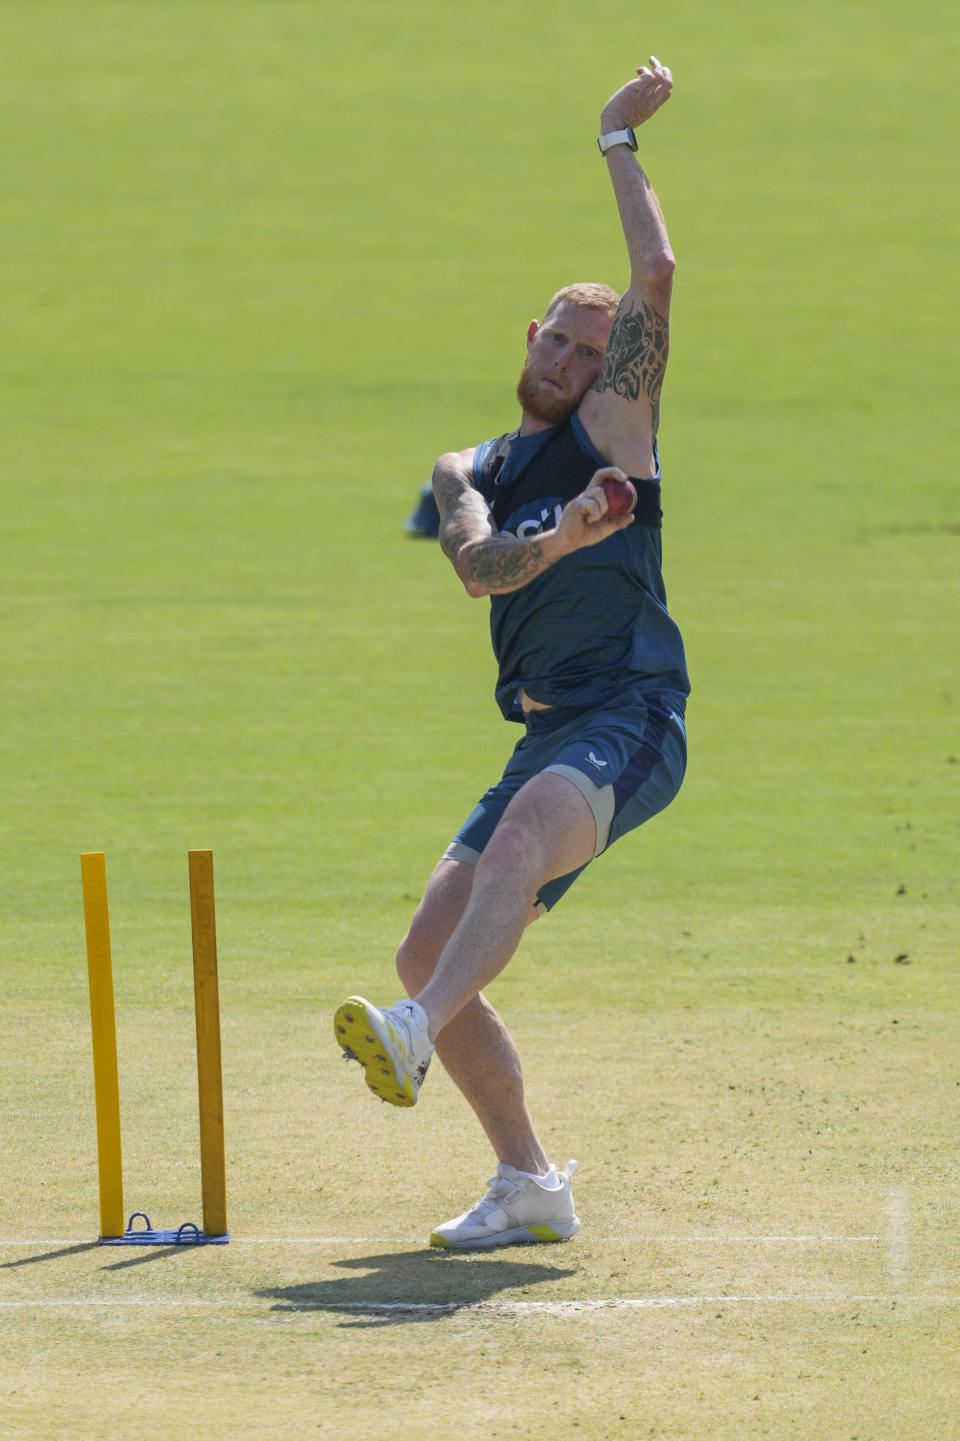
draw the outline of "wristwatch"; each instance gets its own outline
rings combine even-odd
[[[632,151],[636,152],[638,148],[635,132],[631,127],[607,133],[600,136],[597,141],[600,152],[603,156],[610,147],[622,144],[627,144]]]

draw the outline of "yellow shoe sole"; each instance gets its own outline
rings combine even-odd
[[[364,1069],[366,1084],[380,1099],[397,1107],[410,1107],[416,1103],[417,1097],[411,1078],[405,1073],[398,1074],[383,1045],[370,1023],[365,1002],[360,998],[349,998],[338,1008],[334,1020],[335,1037],[346,1058],[358,1061]]]
[[[486,1249],[513,1244],[532,1243],[562,1243],[572,1239],[579,1229],[579,1220],[574,1223],[565,1223],[566,1234],[545,1223],[535,1223],[528,1226],[509,1229],[502,1233],[470,1240],[454,1242],[437,1232],[432,1232],[428,1241],[431,1246],[446,1249]]]

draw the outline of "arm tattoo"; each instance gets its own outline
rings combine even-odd
[[[476,536],[476,517],[469,511],[464,511],[460,506],[466,479],[464,475],[439,468],[439,463],[434,472],[433,483],[434,492],[440,513],[439,540],[444,554],[455,564],[460,548]]]
[[[434,487],[441,513],[439,538],[442,550],[461,575],[490,593],[506,593],[521,588],[546,570],[553,563],[544,553],[541,536],[518,539],[510,534],[496,535],[483,534],[487,528],[475,509],[463,507],[463,477],[439,470],[435,473]]]
[[[471,581],[492,593],[505,593],[522,587],[545,571],[553,562],[544,554],[540,536],[520,539],[508,534],[478,539],[476,523],[454,514],[442,521],[440,533],[441,548],[449,560],[459,569],[465,569]]]
[[[472,579],[491,593],[507,593],[521,588],[548,569],[552,562],[544,553],[539,537],[520,539],[507,535],[502,535],[473,547],[469,555],[469,568]]]
[[[454,563],[461,548],[470,537],[468,529],[455,518],[443,518],[440,523],[439,532],[440,547],[447,558]]]
[[[662,386],[669,348],[669,330],[667,318],[641,299],[638,307],[620,308],[613,323],[602,370],[592,388],[598,392],[611,391],[629,401],[636,401],[642,393],[647,397],[652,411],[654,435],[658,427]]]

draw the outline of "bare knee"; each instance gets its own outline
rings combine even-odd
[[[546,878],[543,873],[544,863],[536,834],[524,823],[512,820],[507,814],[501,821],[482,854],[477,869],[477,878],[485,884],[491,884],[518,893],[532,903],[540,886]]]
[[[440,862],[430,880],[423,898],[396,955],[396,970],[409,995],[416,995],[431,978],[441,955],[468,903],[473,885],[473,869],[464,863],[446,858]]]
[[[408,995],[413,996],[419,993],[426,985],[433,974],[438,957],[425,954],[415,946],[409,932],[398,948],[396,955],[396,971]]]

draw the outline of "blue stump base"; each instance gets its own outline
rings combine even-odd
[[[230,1237],[229,1232],[222,1234],[209,1234],[201,1231],[194,1222],[185,1222],[177,1230],[154,1230],[147,1214],[140,1212],[131,1214],[124,1235],[112,1237],[99,1236],[99,1243],[105,1245],[123,1245],[127,1244],[154,1245],[168,1244],[190,1246],[228,1244]],[[133,1223],[139,1219],[143,1222],[143,1226],[135,1227]]]

